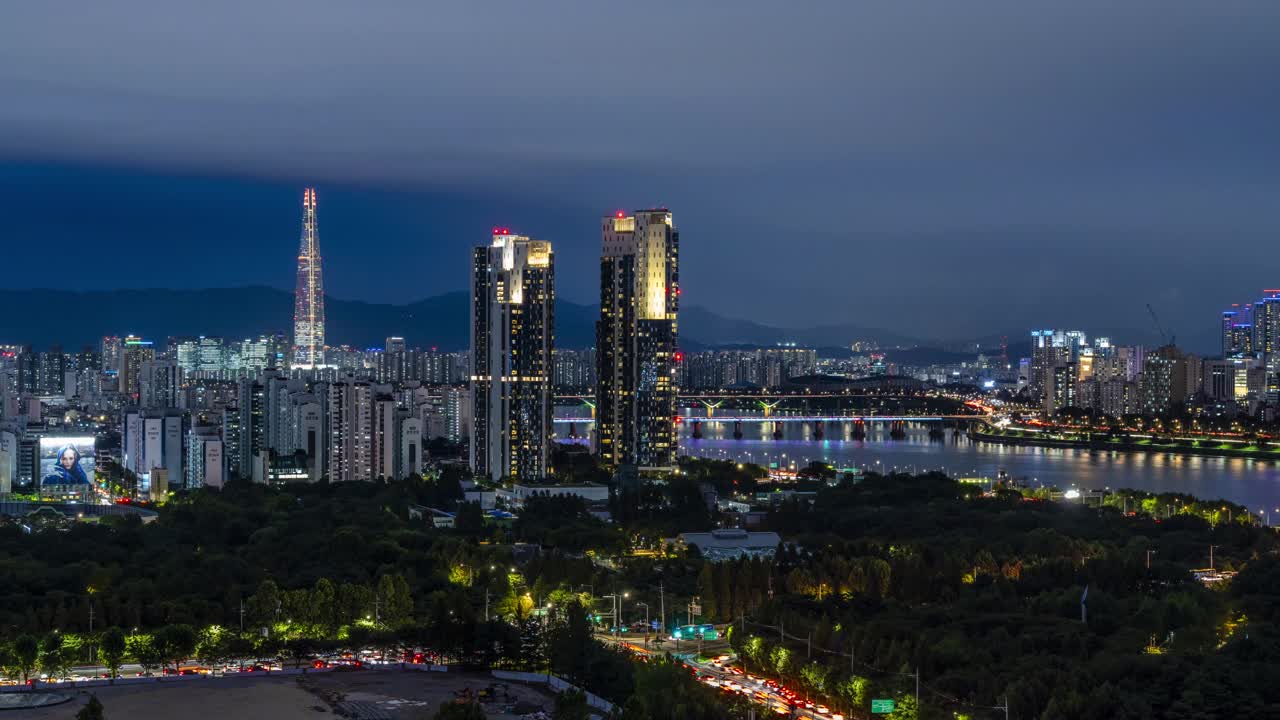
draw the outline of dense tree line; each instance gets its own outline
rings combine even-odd
[[[939,475],[869,477],[820,491],[814,503],[783,506],[770,520],[792,540],[772,565],[773,598],[733,630],[733,642],[752,669],[786,677],[841,706],[863,708],[871,695],[912,700],[916,667],[924,681],[919,717],[1001,717],[989,709],[1007,696],[1012,718],[1262,717],[1280,704],[1279,544],[1272,530],[1236,522],[1210,523],[1191,502],[1169,517],[1137,503],[1096,508],[1049,502],[1009,489],[987,496]],[[1194,578],[1189,569],[1207,567],[1211,544],[1215,549],[1215,568],[1240,570],[1237,578],[1209,587]]]

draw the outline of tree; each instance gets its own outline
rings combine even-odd
[[[162,628],[154,634],[153,638],[163,662],[177,665],[180,661],[189,657],[193,654],[198,641],[198,634],[192,626],[184,624],[174,624]]]
[[[52,677],[63,674],[70,664],[69,659],[63,649],[63,638],[57,631],[47,634],[40,644],[39,657],[39,664],[42,671]]]
[[[889,720],[917,720],[918,714],[918,710],[915,697],[911,695],[903,695],[896,699],[894,711],[887,716]]]
[[[21,673],[24,684],[28,681],[31,673],[36,667],[40,652],[40,645],[34,636],[24,634],[17,637],[12,645],[12,652],[14,667]]]
[[[90,695],[88,702],[75,715],[76,720],[102,720],[105,718],[103,705],[95,695]]]
[[[288,657],[294,661],[294,668],[301,667],[302,662],[310,658],[315,652],[316,645],[311,639],[305,638],[290,639],[285,644],[285,652]]]
[[[332,581],[322,577],[316,581],[309,598],[308,622],[327,637],[336,630],[337,623],[336,616],[336,591]]]
[[[118,677],[120,667],[126,652],[126,636],[119,627],[111,627],[103,633],[99,640],[98,651],[99,660],[107,667],[113,680]]]
[[[826,692],[827,684],[830,674],[829,668],[817,662],[811,662],[800,668],[800,676],[806,687],[815,693],[822,694]]]
[[[782,645],[778,645],[771,648],[769,660],[773,670],[780,677],[785,675],[790,668],[792,654],[789,649]]]
[[[592,661],[591,657],[594,643],[584,608],[575,600],[564,608],[563,620],[556,622],[549,633],[548,652],[552,670],[558,675],[574,683],[582,684],[589,675]]]
[[[282,598],[278,587],[274,581],[269,579],[262,582],[255,593],[251,595],[246,604],[246,609],[252,622],[257,625],[264,627],[269,627],[273,625],[278,617],[282,602]]]
[[[635,666],[635,690],[623,706],[620,720],[652,720],[656,718],[678,718],[682,720],[728,720],[730,714],[717,697],[699,685],[683,667],[667,660]]]
[[[484,530],[483,513],[479,502],[465,502],[460,504],[454,518],[454,530],[462,535],[475,536],[480,535]]]
[[[397,627],[406,623],[411,619],[413,610],[413,601],[408,584],[404,577],[398,575],[384,575],[379,578],[377,594],[379,616],[382,623],[389,627]]]
[[[164,661],[162,650],[153,635],[135,635],[127,638],[126,643],[128,654],[135,658],[145,671],[149,672],[153,669],[161,666]]]

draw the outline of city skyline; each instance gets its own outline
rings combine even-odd
[[[1188,0],[809,2],[348,2],[116,0],[109,4],[15,4],[0,16],[0,567],[0,707],[39,717],[166,719],[194,707],[237,718],[365,717],[458,720],[510,717],[713,720],[1169,719],[1262,716],[1279,707],[1280,525],[1280,271],[1271,259],[1279,229],[1279,3]]]

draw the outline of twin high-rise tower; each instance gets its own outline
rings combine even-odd
[[[553,398],[552,391],[554,336],[554,256],[551,243],[513,234],[506,228],[495,228],[490,245],[476,247],[473,254],[471,322],[472,373],[470,383],[474,422],[471,436],[470,465],[473,472],[495,479],[506,478],[524,482],[541,480],[550,473]]]
[[[679,235],[668,209],[656,209],[610,215],[602,219],[600,317],[596,328],[598,376],[594,446],[606,467],[633,466],[640,470],[665,471],[676,466],[676,378],[679,295]],[[471,469],[494,480],[539,481],[551,473],[553,351],[554,347],[554,260],[550,243],[512,234],[506,228],[495,228],[490,245],[475,247],[473,258],[471,324],[473,427],[471,435]]]
[[[298,259],[295,295],[293,367],[308,368],[318,367],[324,365],[325,329],[324,294],[321,257],[319,251],[316,218],[316,197],[314,188],[306,188],[304,192],[302,229]]]
[[[680,293],[678,267],[679,235],[668,209],[639,210],[631,216],[621,212],[602,218],[602,237],[600,314],[596,335],[598,380],[596,398],[595,448],[605,466],[632,465],[642,470],[667,470],[676,464],[675,418],[677,394],[676,373],[678,330],[677,319]]]

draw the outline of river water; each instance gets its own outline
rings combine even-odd
[[[891,440],[887,424],[868,423],[866,440],[854,440],[852,423],[825,422],[824,439],[814,439],[811,423],[782,423],[783,439],[773,439],[771,423],[742,423],[743,439],[733,439],[733,424],[702,420],[702,439],[692,439],[692,421],[684,420],[679,429],[680,453],[686,455],[798,468],[818,459],[841,467],[918,472],[940,469],[955,477],[995,477],[1001,470],[1030,484],[1084,489],[1131,488],[1154,492],[1180,492],[1208,500],[1220,498],[1235,502],[1260,515],[1269,510],[1271,522],[1280,525],[1280,465],[1269,461],[1065,448],[1044,448],[969,441],[964,435],[955,440],[948,429],[945,441],[930,440],[928,424],[908,424],[905,439]],[[688,409],[684,418],[697,418],[696,410]],[[557,430],[563,438],[568,428],[558,423]],[[580,423],[574,427],[580,435],[588,430]]]

